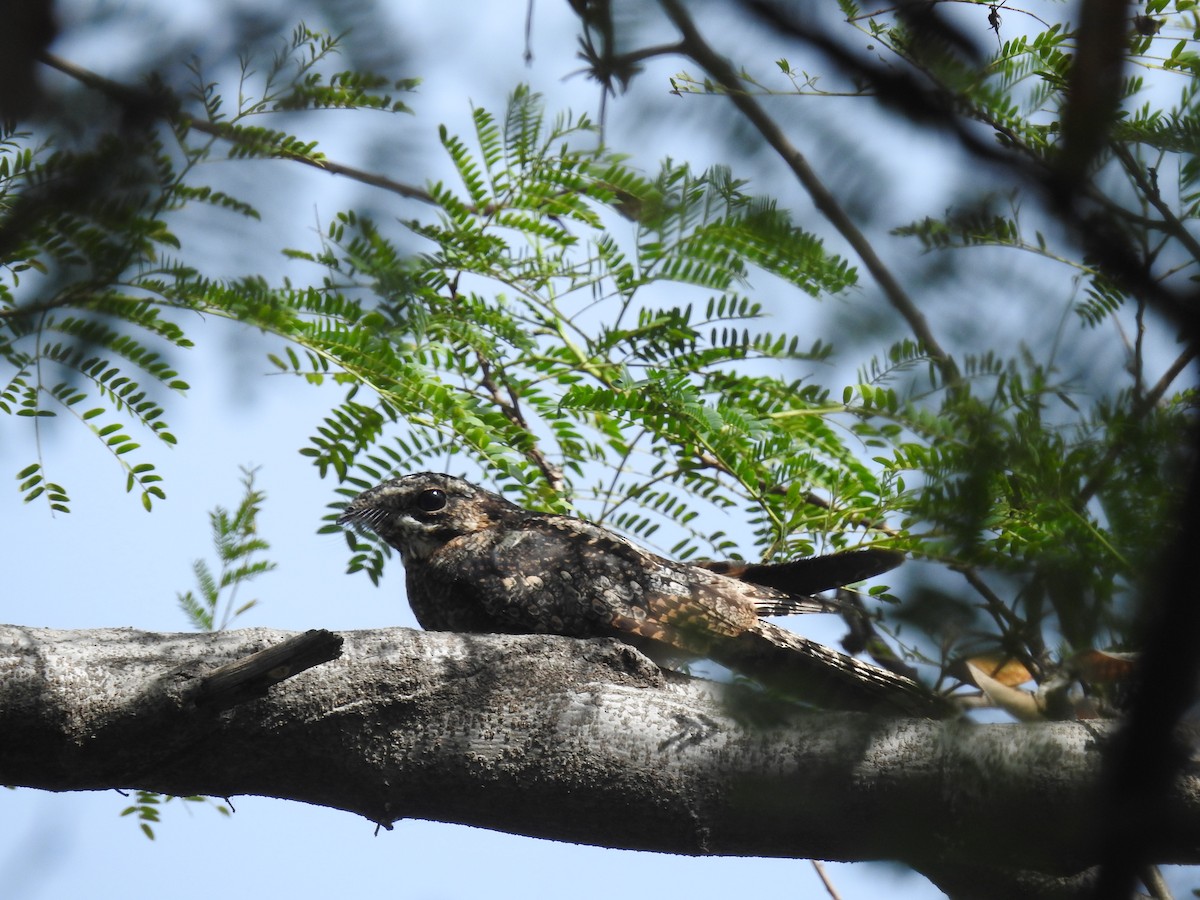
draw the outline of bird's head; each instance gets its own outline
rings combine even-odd
[[[456,537],[495,527],[525,512],[500,496],[454,476],[437,473],[418,473],[387,481],[360,494],[349,503],[337,521],[341,525],[370,530],[401,553],[406,562],[421,561]]]

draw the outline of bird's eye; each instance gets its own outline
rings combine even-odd
[[[427,489],[420,494],[417,499],[417,505],[423,512],[434,512],[443,509],[447,503],[447,496],[445,492],[439,489]]]

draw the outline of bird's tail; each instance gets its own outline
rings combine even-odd
[[[788,562],[758,564],[728,561],[700,561],[692,564],[747,582],[772,588],[793,595],[808,595],[858,582],[894,569],[905,561],[904,553],[878,548],[867,548],[793,560]]]
[[[943,718],[955,712],[953,704],[912,679],[866,663],[766,622],[760,623],[734,637],[722,640],[707,653],[715,661],[771,687],[821,707],[892,715]]]

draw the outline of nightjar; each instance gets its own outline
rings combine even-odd
[[[915,681],[858,660],[762,620],[761,616],[828,611],[833,605],[810,594],[863,579],[900,565],[901,554],[873,548],[777,564],[685,563],[665,559],[596,524],[573,517],[529,511],[458,477],[424,472],[387,481],[357,496],[345,509],[338,524],[368,529],[400,552],[406,571],[409,601],[419,623],[428,630],[486,633],[548,633],[580,638],[617,637],[657,659],[706,657],[763,683],[824,707],[925,716],[947,715],[948,705]]]

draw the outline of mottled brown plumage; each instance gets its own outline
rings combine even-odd
[[[890,551],[866,550],[774,565],[734,563],[681,563],[662,558],[597,525],[573,517],[532,512],[461,479],[442,474],[420,473],[388,481],[359,495],[346,508],[339,523],[369,529],[400,552],[406,569],[409,600],[419,623],[426,629],[484,633],[549,633],[581,638],[619,637],[661,659],[671,656],[710,658],[740,672],[823,705],[923,715],[945,711],[939,700],[913,681],[856,660],[762,620],[760,616],[829,610],[832,604],[808,595],[891,569],[903,559]]]

